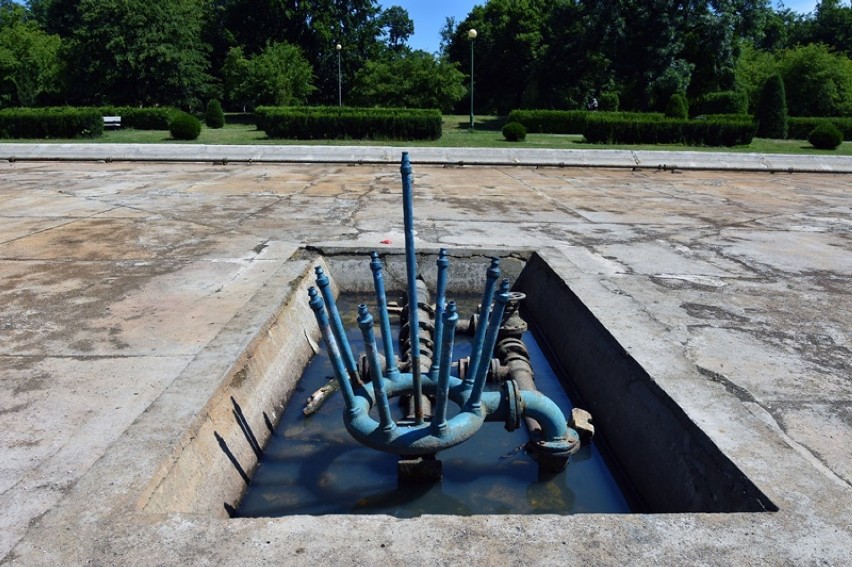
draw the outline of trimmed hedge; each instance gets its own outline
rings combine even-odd
[[[510,122],[502,127],[502,134],[507,141],[514,142],[521,142],[525,140],[527,132],[524,126],[517,122]]]
[[[820,124],[809,134],[808,139],[812,146],[818,149],[833,150],[837,148],[843,141],[843,136],[839,129],[829,122]]]
[[[174,114],[171,122],[169,126],[169,130],[173,138],[179,140],[194,140],[198,138],[201,130],[201,122],[193,115],[183,112],[179,112]]]
[[[597,112],[581,110],[570,111],[548,110],[512,110],[507,118],[507,122],[519,122],[525,127],[528,133],[571,134],[580,134],[585,130],[587,117],[605,117],[627,119],[638,117],[657,120],[665,119],[663,113],[601,112]]]
[[[688,104],[684,95],[680,93],[675,93],[671,95],[665,109],[665,116],[669,118],[680,119],[687,119],[689,115]]]
[[[103,119],[101,113],[92,109],[81,109],[69,107],[52,107],[48,108],[17,108],[0,110],[0,138],[29,138],[36,139],[59,138],[100,137],[103,132]]]
[[[757,127],[752,121],[708,119],[701,120],[647,119],[638,118],[626,119],[604,116],[588,117],[583,134],[587,142],[602,144],[679,144],[713,146],[727,146],[746,145],[751,143]]]
[[[221,103],[216,99],[211,99],[207,104],[205,116],[205,122],[208,128],[215,129],[223,128],[225,124],[225,119]]]
[[[325,107],[258,107],[255,111],[257,128],[265,131],[269,138],[307,139],[375,139],[408,140],[438,140],[441,136],[442,118],[440,110],[385,108]]]
[[[139,130],[169,130],[169,125],[172,119],[179,110],[171,107],[148,107],[144,108],[121,106],[105,106],[92,108],[98,111],[103,116],[120,116],[122,120],[121,124],[123,128],[131,128]]]
[[[780,75],[776,73],[768,78],[765,82],[760,93],[755,113],[755,119],[758,124],[757,134],[763,138],[783,139],[787,138],[788,124],[788,117],[784,83]]]
[[[810,133],[820,124],[829,123],[833,124],[842,134],[844,140],[852,140],[852,117],[789,117],[787,138],[792,139],[807,140]]]
[[[748,98],[746,94],[734,91],[720,91],[706,94],[693,103],[691,110],[693,115],[739,115],[748,113]]]

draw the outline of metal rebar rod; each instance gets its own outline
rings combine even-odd
[[[383,276],[383,268],[377,252],[373,251],[371,254],[371,261],[370,265],[373,273],[374,285],[378,312],[380,323],[381,334],[387,370],[386,371],[388,379],[393,380],[397,380],[401,374],[397,364],[394,349],[387,303],[386,293]]]
[[[491,263],[486,272],[486,283],[480,308],[479,321],[477,325],[471,351],[469,367],[466,375],[464,381],[467,387],[471,387],[474,381],[474,377],[478,371],[481,363],[487,368],[489,362],[485,361],[481,361],[486,328],[487,328],[496,282],[500,275],[500,262],[499,258],[492,258]]]
[[[309,287],[308,294],[310,298],[309,304],[315,314],[334,372],[342,393],[347,410],[351,413],[357,413],[352,385],[343,362],[339,348],[330,325],[323,301],[315,287]]]
[[[413,206],[412,169],[408,152],[403,152],[400,171],[402,178],[403,204],[407,284],[408,314],[411,349],[409,354],[413,379],[413,390],[415,409],[415,424],[423,424],[422,389],[420,358],[419,323],[416,283],[417,273],[417,261],[415,253]]]
[[[494,308],[488,321],[488,327],[484,344],[483,355],[491,356],[497,341],[497,337],[502,320],[503,313],[506,305],[509,299],[509,283],[508,279],[504,279],[501,284],[499,292],[496,296]],[[483,363],[478,366],[470,396],[466,405],[471,411],[478,412],[480,411],[482,393],[484,389],[488,368],[488,364]]]
[[[450,370],[454,344],[455,330],[458,319],[455,302],[452,301],[448,303],[446,311],[442,315],[443,323],[441,336],[439,340],[442,344],[441,351],[441,360],[439,364],[438,385],[436,396],[436,408],[433,414],[432,428],[434,434],[438,434],[447,426],[447,408],[449,395],[450,375]]]
[[[329,278],[325,275],[321,266],[315,266],[316,281],[325,303],[333,334],[338,344],[346,368],[350,379],[357,379],[358,374],[356,362],[351,349],[331,288]]]
[[[365,304],[360,304],[358,310],[358,324],[361,330],[371,371],[371,380],[379,413],[379,419],[382,430],[391,432],[396,426],[391,415],[388,398],[384,388],[381,370],[373,327],[374,322],[373,318]]]
[[[449,262],[446,249],[440,249],[438,258],[436,262],[438,269],[436,288],[436,300],[435,305],[432,366],[429,373],[434,380],[438,377],[441,363],[443,318],[446,298],[447,270]]]

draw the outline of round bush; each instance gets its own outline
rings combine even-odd
[[[205,122],[208,128],[215,129],[223,128],[225,123],[224,114],[220,102],[215,99],[209,101],[206,109]]]
[[[831,150],[835,149],[843,142],[843,136],[840,130],[831,123],[826,122],[818,125],[812,130],[808,136],[808,140],[814,148],[820,149]]]
[[[175,114],[170,123],[169,128],[171,134],[174,139],[183,140],[194,140],[198,138],[201,130],[201,123],[196,117],[184,112],[180,112]]]
[[[520,142],[525,140],[527,132],[525,127],[520,122],[510,122],[505,125],[502,130],[502,134],[507,141],[514,142]]]

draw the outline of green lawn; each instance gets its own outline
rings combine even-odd
[[[234,117],[230,116],[225,128],[213,130],[203,127],[199,138],[192,142],[172,140],[168,131],[151,131],[124,129],[105,131],[102,137],[93,139],[49,140],[58,143],[180,143],[254,145],[350,145],[359,146],[376,145],[418,147],[426,146],[443,147],[528,148],[559,149],[618,149],[669,150],[756,153],[772,153],[852,156],[852,142],[848,141],[835,150],[816,150],[806,140],[792,140],[754,139],[751,145],[728,148],[686,146],[682,145],[606,145],[585,143],[580,135],[529,134],[525,142],[511,143],[504,140],[500,131],[504,120],[496,117],[477,117],[474,132],[468,130],[469,117],[465,115],[449,115],[444,117],[443,137],[436,141],[327,140],[272,140],[245,120],[245,116],[239,115]],[[46,140],[2,140],[17,143],[44,143]]]

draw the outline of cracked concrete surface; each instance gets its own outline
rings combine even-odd
[[[388,517],[299,517],[274,520],[235,520],[140,513],[133,505],[150,472],[121,446],[122,436],[203,352],[264,286],[292,280],[286,269],[299,245],[402,245],[398,169],[382,165],[30,163],[4,164],[0,189],[0,481],[0,564],[146,564],[378,562],[552,564],[573,558],[595,564],[845,564],[852,553],[852,203],[849,175],[642,171],[570,168],[418,166],[414,151],[417,234],[423,245],[549,249],[566,274],[581,273],[625,308],[617,313],[623,325],[650,340],[684,357],[700,378],[702,391],[679,390],[676,375],[668,385],[689,413],[781,509],[769,514],[686,514],[392,519]],[[182,431],[179,424],[162,424],[161,446],[172,447]]]

